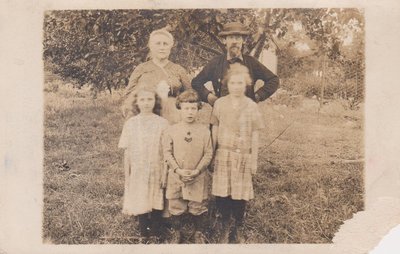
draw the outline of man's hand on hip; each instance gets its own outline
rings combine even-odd
[[[212,106],[213,106],[215,102],[215,101],[219,98],[212,93],[209,93],[207,97],[208,103]]]

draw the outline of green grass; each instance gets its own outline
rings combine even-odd
[[[269,103],[260,103],[267,126],[261,137],[261,146],[258,172],[254,179],[255,199],[249,202],[245,223],[247,242],[252,243],[329,243],[343,221],[351,218],[353,213],[363,209],[363,163],[350,163],[346,161],[363,157],[363,143],[362,112],[354,111],[344,111],[338,116],[306,112],[301,112],[298,108],[284,107],[277,109]],[[124,120],[119,110],[120,100],[119,94],[100,94],[94,100],[88,90],[78,90],[59,86],[57,91],[45,91],[44,176],[44,211],[43,234],[44,241],[56,244],[76,244],[137,243],[138,232],[135,219],[121,213],[124,180],[122,159],[123,153],[116,147]],[[219,227],[212,227],[207,235],[210,242],[215,242]],[[201,113],[201,121],[205,121],[210,111],[210,107],[204,107]],[[71,169],[63,172],[59,166],[64,160]],[[290,125],[286,132],[270,145],[271,141]],[[347,125],[350,120],[354,125]]]

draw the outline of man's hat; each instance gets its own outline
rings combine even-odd
[[[229,23],[228,23],[223,26],[223,30],[219,33],[219,36],[236,35],[248,35],[251,33],[246,29],[248,28],[241,23],[239,22],[231,22]]]

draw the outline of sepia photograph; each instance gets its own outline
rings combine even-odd
[[[42,243],[50,244],[330,244],[342,224],[356,213],[365,209],[364,131],[365,77],[365,21],[363,8],[218,8],[214,9],[137,9],[45,10],[43,17],[42,53],[44,78],[43,91],[43,188]]]
[[[400,223],[399,116],[397,112],[400,93],[397,82],[400,3],[392,0],[372,1],[351,0],[319,1],[266,1],[259,0],[221,1],[107,0],[29,1],[0,1],[0,95],[0,159],[0,254],[27,253],[250,253],[383,254],[399,253],[395,241]]]

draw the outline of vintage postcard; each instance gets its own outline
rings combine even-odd
[[[399,120],[396,111],[398,90],[395,77],[399,36],[397,32],[400,5],[394,1],[337,1],[331,2],[295,1],[275,2],[252,1],[228,2],[140,1],[135,3],[107,1],[15,2],[2,3],[1,47],[5,53],[1,61],[3,73],[1,108],[3,125],[0,201],[0,253],[102,253],[130,251],[164,253],[182,252],[327,253],[367,253],[377,246],[382,237],[400,223],[400,175],[398,165]]]

